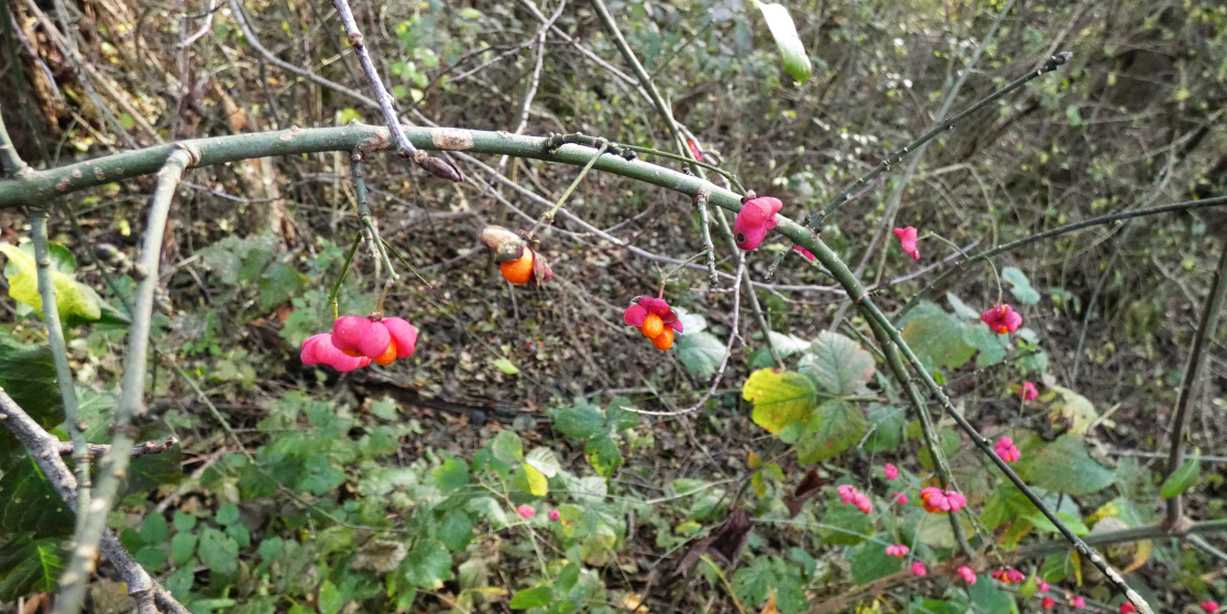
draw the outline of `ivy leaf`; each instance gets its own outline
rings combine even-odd
[[[1115,479],[1114,473],[1091,458],[1082,439],[1076,435],[1067,434],[1025,456],[1019,463],[1016,470],[1027,482],[1041,488],[1076,496],[1094,493],[1110,485]]]
[[[810,428],[797,444],[798,461],[803,464],[811,464],[837,456],[859,441],[867,427],[866,419],[860,408],[854,404],[839,400],[831,400],[820,405],[810,423]]]
[[[808,419],[814,408],[817,397],[813,382],[809,378],[799,373],[769,369],[760,369],[752,373],[743,386],[742,394],[744,399],[753,403],[752,420],[761,427],[776,435],[786,427],[795,423],[801,423]]]
[[[58,269],[62,262],[53,257],[51,276],[52,284],[56,294],[56,302],[60,317],[67,327],[77,323],[97,321],[101,318],[101,300],[91,288],[76,281],[72,275]],[[5,275],[9,285],[9,295],[16,301],[29,307],[41,315],[42,303],[37,284],[36,262],[33,253],[33,245],[28,243],[22,247],[0,242],[0,250],[8,259],[5,269]]]
[[[794,80],[799,83],[803,83],[808,80],[812,72],[812,66],[798,34],[794,23],[786,7],[777,3],[765,3],[758,0],[752,0],[762,14],[777,45],[785,72]]]
[[[714,375],[725,355],[725,344],[709,332],[689,332],[679,336],[677,342],[678,358],[686,370],[697,377],[706,378]]]
[[[800,360],[798,367],[801,372],[813,378],[819,388],[832,395],[852,395],[861,391],[874,374],[875,368],[874,358],[855,341],[843,335],[823,330]]]
[[[1196,484],[1200,477],[1199,469],[1200,459],[1199,451],[1189,458],[1164,481],[1159,494],[1165,499],[1171,499],[1181,494]]]
[[[1002,279],[1009,284],[1011,293],[1018,302],[1027,305],[1033,305],[1039,302],[1041,297],[1038,292],[1034,290],[1025,274],[1018,267],[1004,267],[1001,272]]]

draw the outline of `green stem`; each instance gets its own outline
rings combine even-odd
[[[158,271],[165,228],[174,194],[184,171],[194,160],[193,152],[186,148],[176,148],[170,153],[158,174],[158,182],[152,197],[139,261],[136,266],[137,275],[142,276],[137,291],[129,334],[121,391],[112,425],[113,437],[110,450],[98,466],[103,468],[89,509],[74,536],[71,558],[61,579],[61,597],[57,600],[55,612],[74,614],[79,611],[109,513],[118,493],[119,484],[125,475],[134,441],[130,426],[132,419],[145,412],[144,395],[147,354],[155,292],[159,279]]]
[[[342,269],[330,290],[328,298],[328,302],[332,307],[334,321],[339,318],[339,291],[348,272],[356,252],[362,240],[362,236],[360,232],[355,238],[346,254]]]
[[[78,411],[79,407],[74,378],[68,362],[67,348],[60,318],[52,274],[49,244],[47,236],[47,212],[41,209],[34,212],[31,219],[31,235],[35,250],[37,280],[49,344],[52,355],[67,428],[72,444],[72,452],[77,482],[77,499],[76,510],[88,510],[90,499],[90,466],[88,449]],[[76,529],[80,531],[85,513],[79,512],[76,516]]]

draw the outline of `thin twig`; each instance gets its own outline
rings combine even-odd
[[[88,510],[90,499],[90,478],[91,472],[83,424],[80,420],[78,402],[73,375],[68,362],[68,355],[52,276],[50,250],[47,235],[46,209],[36,209],[31,218],[31,235],[35,251],[37,279],[46,331],[55,369],[57,381],[71,443],[72,456],[76,470],[77,490],[77,509]],[[81,530],[84,513],[76,516],[76,530]]]
[[[362,155],[360,151],[356,151],[350,156],[351,166],[351,175],[354,183],[357,211],[359,218],[367,236],[372,254],[387,272],[387,276],[390,281],[398,280],[399,276],[388,254],[386,246],[379,233],[370,210],[367,186],[365,180],[362,163]]]
[[[140,257],[136,265],[136,273],[141,278],[137,291],[129,334],[122,386],[112,425],[113,437],[110,450],[102,460],[99,481],[85,518],[73,538],[74,547],[71,558],[61,579],[61,595],[56,604],[56,614],[76,614],[80,609],[99,540],[105,531],[106,521],[117,494],[119,484],[126,472],[134,442],[129,426],[133,418],[144,413],[144,389],[150,329],[164,232],[174,194],[184,170],[199,158],[198,154],[182,146],[170,154],[158,175],[158,181],[152,197]]]
[[[598,149],[595,155],[584,165],[579,173],[568,186],[559,198],[553,205],[532,227],[527,234],[527,238],[531,241],[541,226],[552,224],[557,213],[571,196],[596,163],[605,153],[608,146],[608,144],[602,144]]]
[[[889,155],[876,167],[844,188],[838,196],[819,211],[812,214],[809,221],[809,228],[815,232],[819,231],[828,217],[858,194],[862,188],[895,166],[911,153],[946,131],[954,128],[957,123],[995,101],[1022,87],[1032,80],[1055,70],[1072,59],[1072,53],[1067,51],[1054,54],[1037,70],[1032,71],[1018,78],[935,126],[921,136]]]
[[[973,263],[1041,241],[1088,228],[1141,217],[1172,212],[1227,205],[1227,196],[1218,196],[1204,199],[1186,201],[1165,205],[1136,209],[1099,216],[1061,226],[991,248],[967,257],[961,257],[909,299],[901,313],[915,306],[918,301],[942,281]]]
[[[358,27],[351,10],[348,0],[333,0],[351,45],[354,49],[369,85],[401,157],[409,159],[425,170],[436,176],[458,182],[463,180],[463,176],[457,168],[439,158],[433,158],[424,151],[418,150],[407,138],[395,107],[395,100],[385,87],[377,69],[364,43],[364,38]]]
[[[65,504],[79,514],[84,513],[76,508],[76,480],[58,453],[62,442],[42,428],[6,393],[0,388],[0,423],[21,443]],[[146,605],[151,598],[164,611],[179,614],[187,614],[188,610],[177,601],[133,559],[111,530],[103,530],[99,544],[102,555],[116,568],[119,576],[127,585],[129,593],[145,611],[149,611]]]
[[[953,484],[951,472],[937,436],[935,426],[926,403],[917,390],[900,357],[898,349],[881,326],[871,321],[871,330],[877,339],[887,363],[893,375],[903,388],[907,397],[920,419],[925,445],[936,467],[939,481],[943,490],[950,488]],[[964,534],[956,512],[947,514],[954,536],[962,554],[970,559],[974,553]]]
[[[149,455],[163,453],[180,443],[178,437],[170,436],[162,440],[154,440],[142,442],[134,446],[130,455],[133,458]],[[103,457],[112,448],[108,444],[86,444],[86,450],[88,457],[94,459]],[[58,445],[61,456],[73,454],[73,444],[69,442],[63,442]]]
[[[1165,474],[1167,479],[1179,469],[1183,461],[1184,430],[1188,420],[1190,405],[1198,390],[1206,360],[1205,347],[1217,331],[1220,313],[1227,291],[1227,243],[1227,237],[1220,237],[1220,259],[1212,279],[1210,289],[1204,304],[1199,323],[1181,384],[1169,431],[1170,447]],[[1182,495],[1178,494],[1166,501],[1165,525],[1178,532],[1189,522],[1184,516]]]
[[[712,240],[710,226],[710,214],[707,205],[707,196],[701,193],[693,199],[700,215],[701,234],[707,257],[707,263],[709,279],[709,284],[713,289],[719,285],[719,279],[716,262],[715,248]],[[740,268],[739,266],[738,280],[740,284]],[[743,259],[745,254],[739,254]]]
[[[26,162],[22,159],[17,151],[4,122],[2,113],[0,113],[0,173],[10,176],[18,176],[30,172],[30,169]]]

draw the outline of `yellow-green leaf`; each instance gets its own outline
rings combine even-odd
[[[533,495],[539,497],[544,497],[548,492],[548,480],[544,474],[530,463],[523,463],[523,469],[529,492]]]
[[[785,72],[796,81],[800,83],[807,81],[812,72],[812,67],[793,21],[786,7],[777,3],[765,3],[754,0],[755,4],[762,14],[777,45]]]
[[[92,289],[77,281],[70,275],[53,269],[51,273],[52,284],[56,294],[57,306],[61,319],[68,323],[74,321],[95,321],[101,318],[101,301]],[[30,307],[37,313],[41,314],[42,304],[37,282],[36,262],[34,256],[26,250],[7,243],[0,243],[0,250],[8,259],[5,274],[9,284],[9,295],[15,300]]]
[[[799,373],[769,369],[760,369],[753,372],[743,386],[743,398],[754,403],[752,418],[754,422],[771,433],[776,434],[791,424],[808,420],[816,403],[815,387],[809,378]]]

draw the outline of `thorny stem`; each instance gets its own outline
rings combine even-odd
[[[77,482],[77,498],[76,509],[89,510],[90,494],[90,464],[87,446],[78,412],[78,402],[73,375],[69,365],[66,345],[52,276],[50,251],[47,235],[47,210],[38,208],[31,217],[31,234],[35,252],[37,279],[48,341],[52,355],[67,427],[70,437]],[[76,516],[76,530],[81,530],[84,513]]]
[[[1184,201],[1166,205],[1137,209],[1104,215],[1068,224],[1010,242],[1001,245],[955,261],[953,265],[941,273],[910,298],[900,313],[904,313],[916,305],[918,301],[941,282],[975,262],[991,258],[1000,254],[1044,240],[1078,231],[1087,228],[1140,217],[1179,211],[1227,205],[1227,195],[1197,200]]]
[[[895,378],[903,388],[910,403],[915,409],[919,417],[926,446],[934,462],[942,489],[949,489],[953,483],[950,469],[937,437],[935,427],[926,403],[917,390],[900,357],[898,349],[881,326],[871,320],[870,327],[881,348],[887,364]],[[972,558],[974,554],[964,534],[956,513],[947,514],[955,539],[963,555]]]
[[[348,0],[332,0],[344,27],[349,41],[354,49],[369,85],[400,156],[410,160],[433,175],[453,181],[463,181],[463,176],[456,167],[438,158],[433,158],[424,152],[417,149],[410,141],[404,131],[395,108],[395,100],[385,87],[377,69],[364,43],[364,38],[358,27],[351,10]]]
[[[1022,87],[1032,80],[1055,70],[1072,59],[1072,52],[1064,51],[1051,56],[1041,67],[1018,78],[940,123],[910,143],[890,154],[876,167],[844,188],[836,198],[821,209],[810,216],[809,227],[813,232],[819,232],[826,219],[837,210],[855,197],[868,184],[888,171],[910,154],[944,132],[954,128],[957,123],[995,101]]]
[[[155,292],[159,281],[158,271],[164,232],[174,194],[184,170],[198,159],[197,155],[186,147],[174,149],[158,174],[158,181],[152,197],[140,258],[136,266],[136,274],[140,277],[129,334],[121,391],[112,426],[114,432],[111,449],[101,462],[100,478],[90,506],[73,537],[74,549],[66,570],[61,578],[62,594],[56,605],[56,612],[74,614],[80,609],[99,540],[105,530],[107,517],[116,497],[120,481],[124,478],[135,439],[129,429],[132,418],[145,412],[144,393],[148,346]]]
[[[1206,361],[1205,347],[1212,338],[1218,327],[1219,317],[1227,290],[1227,282],[1224,278],[1227,273],[1227,237],[1220,237],[1220,259],[1212,279],[1210,290],[1205,302],[1180,388],[1170,428],[1169,436],[1171,444],[1165,475],[1166,479],[1179,469],[1183,461],[1184,432],[1192,399],[1198,393],[1200,380]],[[1189,521],[1184,517],[1182,495],[1178,494],[1166,501],[1166,511],[1164,523],[1168,528],[1180,532]]]

